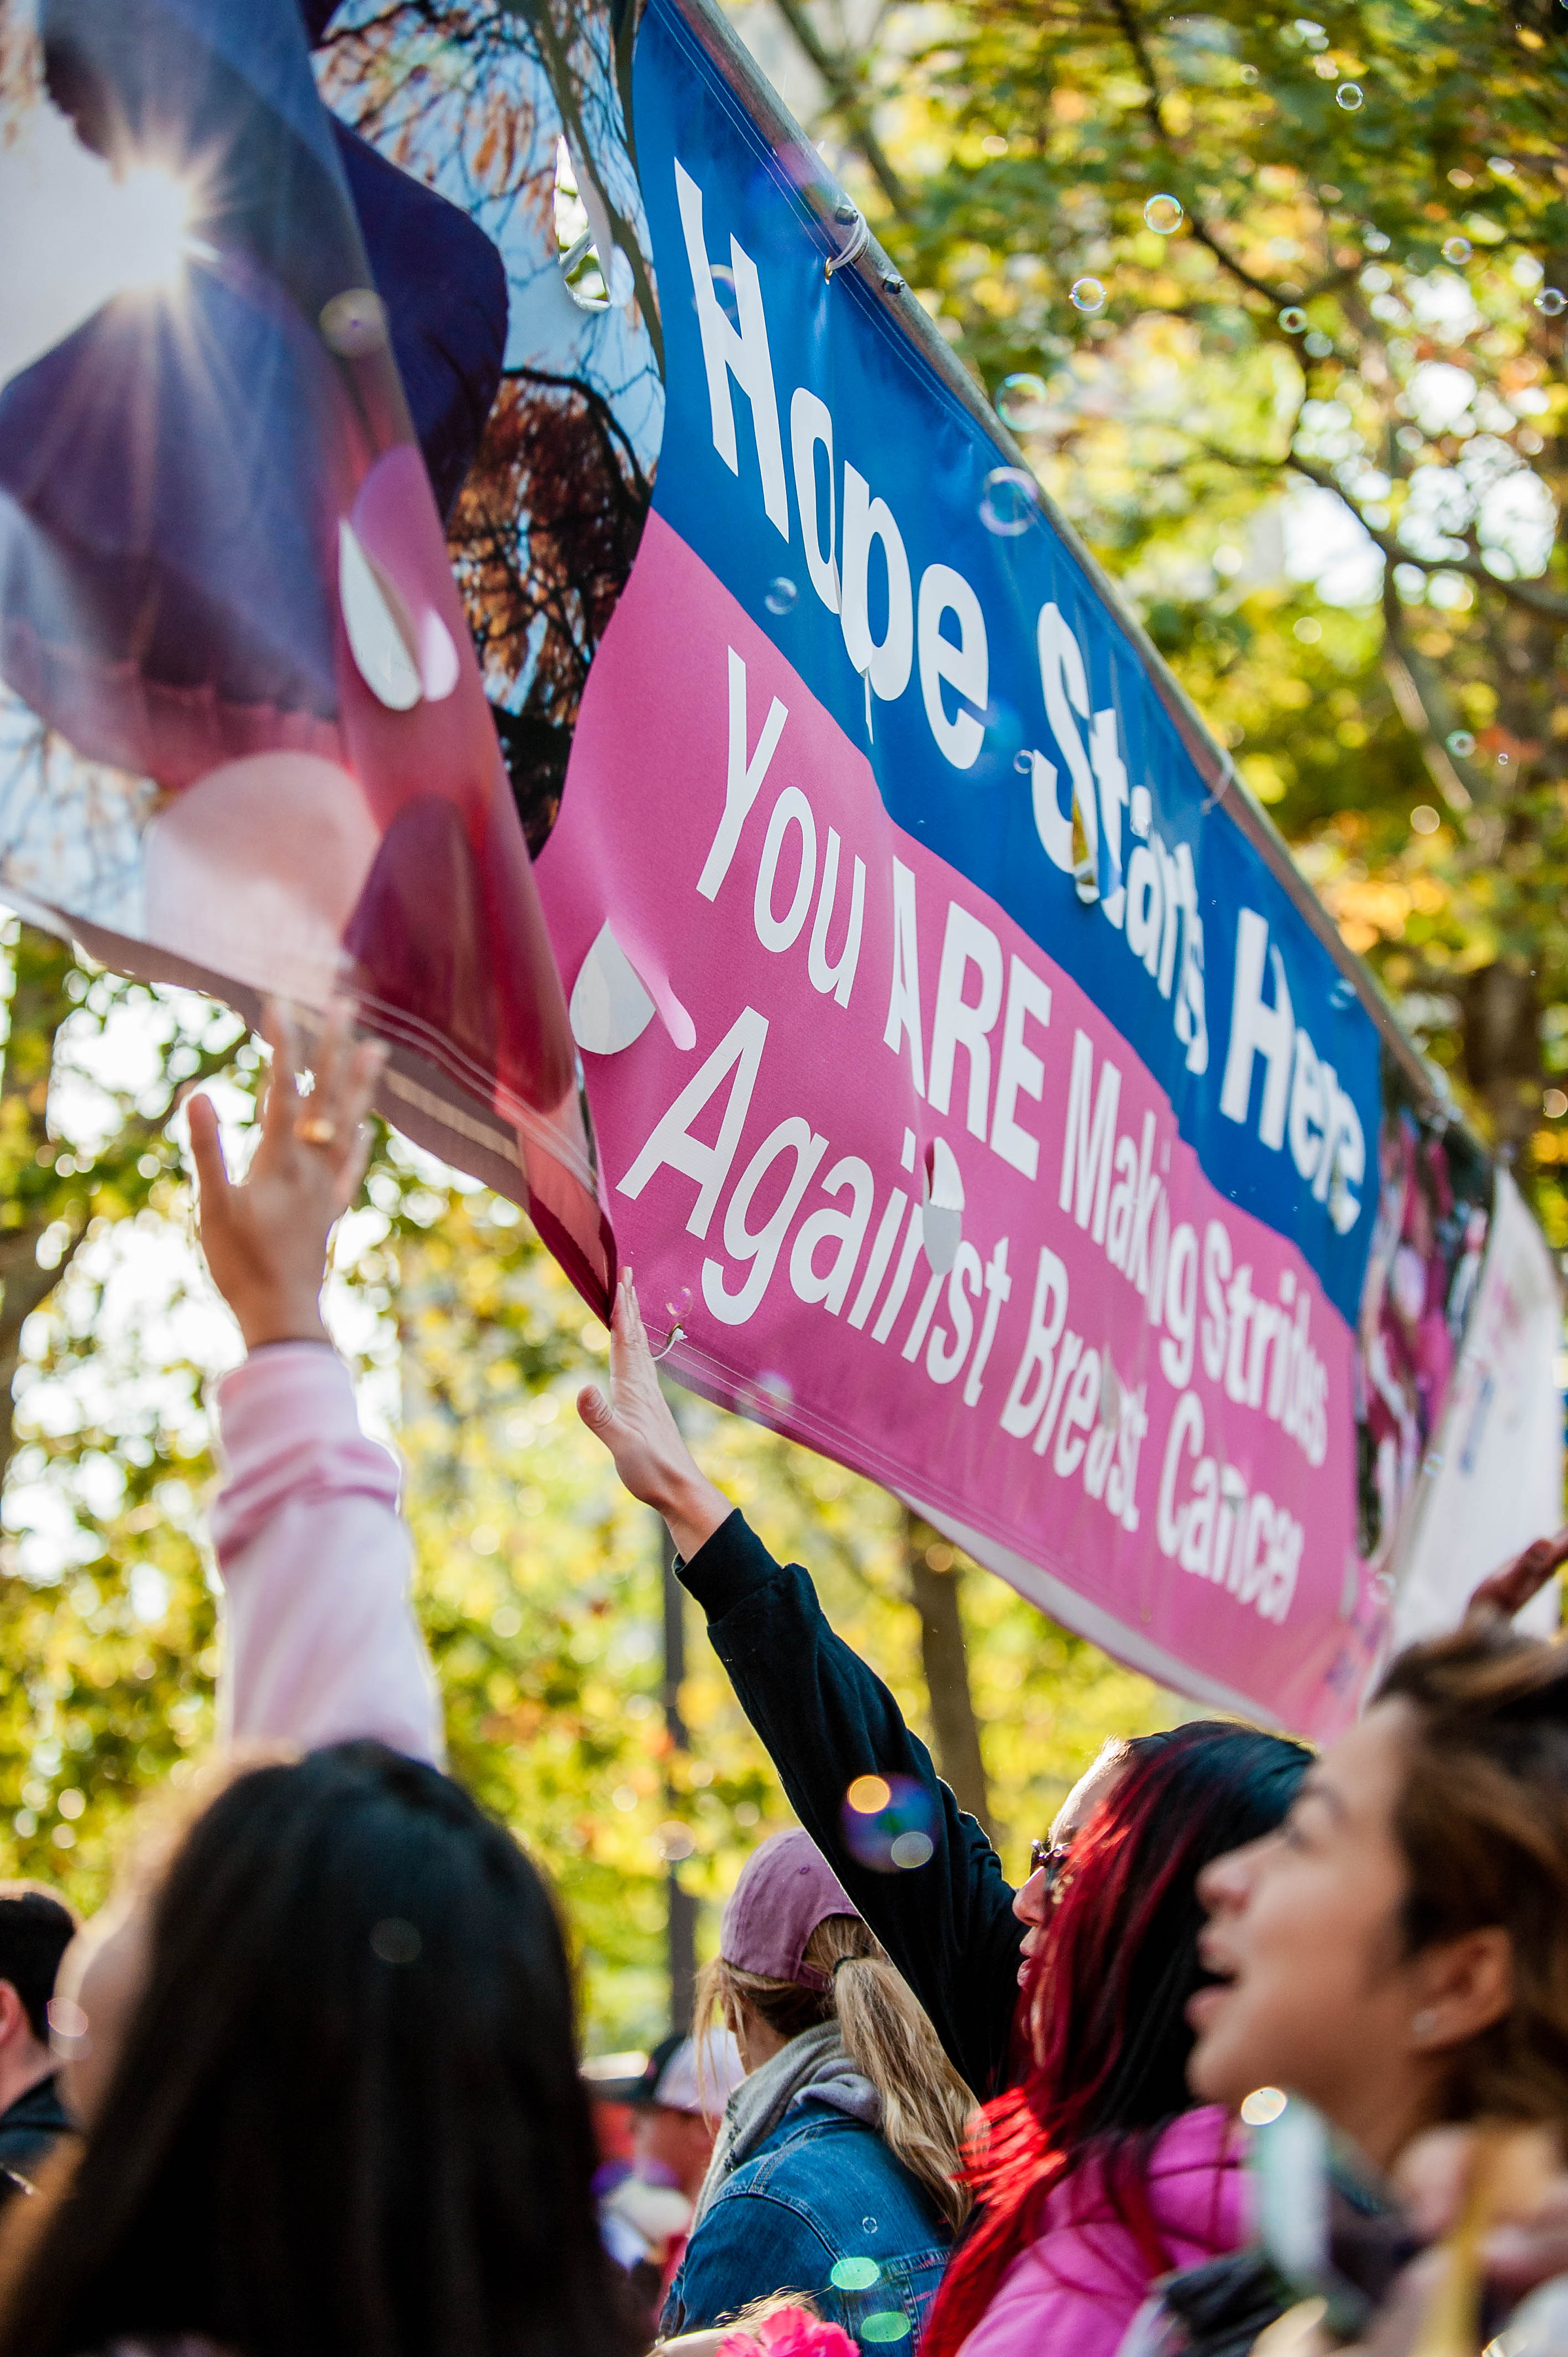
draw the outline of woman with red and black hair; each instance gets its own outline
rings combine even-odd
[[[1241,2142],[1224,2108],[1192,2109],[1184,2074],[1193,2040],[1184,2013],[1207,1975],[1198,1963],[1197,1875],[1210,1860],[1276,1829],[1311,1760],[1304,1746],[1249,1727],[1195,1723],[1124,1746],[1098,1807],[1077,1836],[1049,1917],[1030,1956],[1018,2019],[1019,2083],[986,2106],[969,2175],[981,2212],[952,2260],[927,2331],[925,2357],[1111,2357],[1155,2276],[1237,2247],[1243,2240]]]

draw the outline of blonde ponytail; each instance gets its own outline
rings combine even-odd
[[[836,2017],[849,2061],[875,2089],[884,2108],[880,2133],[891,2150],[929,2194],[950,2226],[956,2229],[968,2214],[972,2197],[961,2178],[962,2147],[976,2102],[948,2060],[928,2017],[867,1925],[857,1916],[834,1915],[819,1923],[807,1943],[802,1961],[830,1979],[823,1992],[759,1975],[716,1959],[703,1970],[697,1991],[693,2030],[700,2040],[717,2004],[729,2029],[741,2035],[740,2002],[744,1999],[786,2040]]]

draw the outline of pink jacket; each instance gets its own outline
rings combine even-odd
[[[1242,2138],[1222,2108],[1208,2106],[1182,2115],[1162,2134],[1147,2170],[1150,2210],[1165,2254],[1162,2266],[1152,2269],[1136,2236],[1114,2212],[1099,2170],[1082,2169],[1058,2185],[1047,2200],[1044,2231],[1008,2269],[988,2310],[963,2344],[962,2357],[1113,2357],[1155,2274],[1200,2263],[1240,2246],[1247,2238]]]
[[[374,1737],[409,1756],[444,1765],[445,1749],[438,1693],[410,1601],[411,1542],[398,1508],[400,1471],[391,1454],[360,1433],[349,1372],[332,1350],[323,1344],[288,1343],[265,1347],[222,1380],[218,1392],[224,1479],[209,1517],[224,1588],[224,1638],[219,1689],[220,1738],[232,1744],[280,1741],[306,1749],[358,1737]]]

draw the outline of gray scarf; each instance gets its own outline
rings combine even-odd
[[[876,2130],[881,2126],[882,2101],[874,2085],[849,2062],[836,2018],[800,2034],[757,2071],[749,2074],[729,2098],[714,2146],[712,2160],[697,2200],[691,2230],[693,2233],[728,2175],[772,2134],[790,2106],[806,2097],[822,2103]]]

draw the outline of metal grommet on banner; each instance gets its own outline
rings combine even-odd
[[[830,282],[837,271],[857,259],[866,249],[871,235],[865,216],[846,200],[835,207],[835,220],[853,224],[846,244],[835,254],[827,258],[824,268],[826,279]]]

